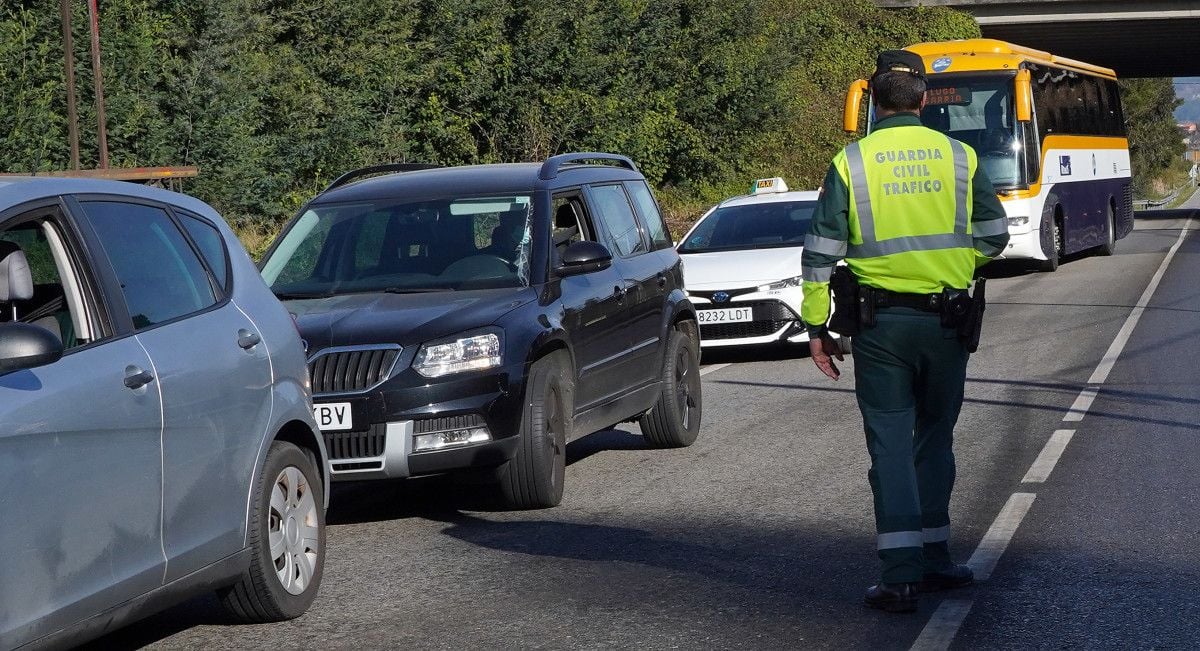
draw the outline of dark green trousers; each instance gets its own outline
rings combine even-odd
[[[938,315],[901,308],[879,309],[875,328],[865,328],[853,341],[853,350],[857,398],[864,422],[867,445],[872,464],[868,476],[873,493],[879,555],[883,565],[882,582],[918,582],[925,571],[949,567],[949,501],[956,473],[952,447],[953,433],[962,403],[968,354],[953,330],[942,328]]]

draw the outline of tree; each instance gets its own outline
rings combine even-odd
[[[1173,114],[1182,101],[1177,98],[1170,79],[1147,79],[1129,79],[1121,81],[1122,100],[1126,121],[1128,125],[1135,194],[1146,197],[1152,191],[1154,182],[1173,168],[1178,168],[1186,147],[1180,137]]]

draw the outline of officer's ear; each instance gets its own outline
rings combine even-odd
[[[923,112],[923,110],[926,106],[927,102],[928,92],[925,92],[922,96],[919,107],[918,108],[918,112]]]

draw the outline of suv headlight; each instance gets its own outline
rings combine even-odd
[[[766,291],[779,290],[787,288],[801,287],[803,280],[803,276],[797,276],[778,281],[773,283],[757,287],[757,291]]]
[[[412,368],[425,377],[434,378],[462,372],[483,370],[500,366],[502,362],[502,344],[501,337],[498,333],[487,332],[461,336],[457,338],[424,344],[415,356]]]
[[[1019,216],[1011,216],[1007,217],[1007,224],[1010,228],[1013,227],[1019,227],[1027,225],[1029,222],[1029,217],[1025,215]]]

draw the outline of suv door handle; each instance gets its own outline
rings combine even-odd
[[[261,338],[258,334],[245,329],[238,330],[238,346],[245,350],[249,350],[261,342]]]
[[[154,375],[150,372],[133,365],[126,366],[124,384],[127,388],[136,390],[148,384],[154,380]]]

